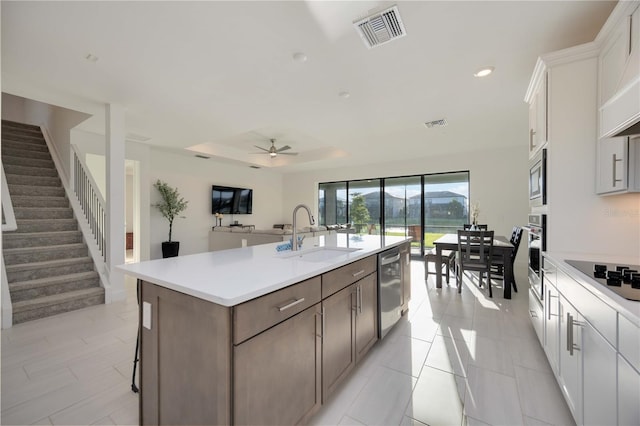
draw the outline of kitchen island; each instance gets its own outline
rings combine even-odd
[[[344,381],[378,339],[379,310],[377,276],[377,254],[394,247],[401,247],[402,293],[402,309],[406,309],[409,298],[409,239],[402,237],[364,236],[337,234],[306,239],[302,251],[276,251],[278,243],[143,262],[119,267],[123,272],[138,278],[140,287],[140,390],[140,424],[294,424],[306,422]]]

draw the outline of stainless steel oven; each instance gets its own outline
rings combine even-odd
[[[542,254],[546,249],[546,214],[529,214],[528,224],[525,228],[528,232],[528,274],[530,286],[533,292],[538,299],[542,302],[544,293],[542,276],[541,271],[542,265]]]
[[[530,207],[539,207],[547,204],[546,190],[547,166],[546,168],[547,160],[547,152],[546,148],[542,148],[531,161],[529,173],[529,199]]]

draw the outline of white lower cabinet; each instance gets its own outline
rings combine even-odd
[[[587,322],[582,327],[583,388],[583,425],[630,424],[617,421],[617,412],[616,389],[617,383],[616,370],[617,350]]]
[[[559,359],[559,381],[570,409],[577,424],[582,424],[582,369],[581,367],[582,355],[581,349],[582,343],[581,339],[582,335],[582,318],[576,309],[561,295],[559,298],[559,311],[560,315],[559,320],[560,344]]]
[[[618,355],[618,425],[640,425],[640,373],[633,368],[622,355]]]
[[[544,332],[543,347],[567,403],[578,425],[640,425],[640,337],[640,328],[636,322],[615,311],[615,307],[594,296],[577,278],[573,278],[569,268],[556,266],[556,262],[545,257],[544,306],[543,328]],[[534,326],[539,327],[537,319],[532,315]]]
[[[552,285],[548,285],[545,291],[545,314],[544,318],[545,340],[544,348],[553,371],[557,374],[559,370],[559,322],[560,316],[559,297],[557,289]]]

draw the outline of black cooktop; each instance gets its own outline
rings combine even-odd
[[[600,284],[607,287],[608,289],[629,300],[636,301],[640,301],[640,265],[618,265],[614,264],[585,261],[571,260],[566,260],[567,263],[593,279]]]

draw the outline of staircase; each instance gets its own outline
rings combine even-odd
[[[24,322],[86,307],[104,303],[104,291],[82,235],[39,127],[2,120],[2,161],[18,227],[17,231],[3,232],[3,253],[13,310],[13,325]]]

